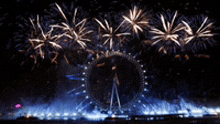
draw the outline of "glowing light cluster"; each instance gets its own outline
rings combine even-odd
[[[16,103],[15,108],[18,109],[22,108],[22,104],[17,104]]]
[[[156,100],[156,103],[150,105],[146,104],[145,103],[143,108],[138,111],[140,111],[142,115],[146,115],[145,119],[150,120],[155,120],[158,114],[159,115],[172,115],[177,116],[181,118],[196,117],[194,118],[203,117],[206,115],[211,115],[219,118],[220,108],[216,107],[216,108],[209,107],[205,107],[203,106],[199,107],[193,104],[187,102],[183,100],[178,104],[174,104],[165,102],[164,101]],[[40,111],[34,111],[37,110],[42,107],[40,106],[35,106],[35,108],[30,106],[29,111],[24,110],[26,109],[20,110],[13,115],[16,117],[24,116],[25,118],[36,117],[42,120],[52,120],[56,119],[63,120],[76,120],[82,118],[84,118],[91,121],[102,121],[109,117],[114,119],[115,118],[120,118],[129,120],[132,117],[129,115],[136,115],[134,114],[129,113],[113,114],[115,113],[108,114],[104,114],[97,110],[81,112],[73,112],[69,111],[68,113],[67,111],[61,112],[57,112],[60,110],[57,110],[57,106],[50,106],[48,110],[45,111],[45,113]],[[142,118],[136,118],[136,120],[140,119],[144,119]],[[177,107],[179,106],[180,108]]]

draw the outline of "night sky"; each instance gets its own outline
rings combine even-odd
[[[24,0],[5,0],[0,2],[0,38],[1,42],[0,49],[1,58],[0,65],[0,105],[4,106],[13,105],[27,99],[33,99],[33,101],[38,98],[42,98],[45,103],[56,97],[58,93],[65,91],[61,88],[66,86],[57,80],[63,77],[60,70],[63,66],[52,64],[46,60],[40,62],[36,65],[33,64],[33,60],[18,52],[14,47],[17,44],[13,42],[14,33],[18,30],[17,24],[19,19],[18,17],[28,18],[29,15],[43,14],[45,9],[48,9],[50,4],[55,2],[60,3],[61,0],[55,1],[32,0],[28,1]],[[155,50],[145,51],[141,57],[144,62],[146,63],[148,72],[147,74],[150,78],[148,80],[150,85],[151,96],[156,98],[170,100],[174,100],[180,95],[185,98],[194,100],[197,99],[216,99],[214,100],[220,99],[220,71],[220,42],[218,36],[217,36],[215,45],[199,53],[209,55],[209,58],[201,57],[191,54],[190,59],[188,60],[175,58],[175,55],[161,55]],[[219,1],[215,0],[208,0],[204,1],[188,0],[158,1],[152,0],[138,1],[120,0],[116,1],[96,0],[76,0],[76,6],[80,6],[92,16],[97,16],[97,13],[102,12],[117,11],[115,12],[125,11],[125,9],[131,8],[132,3],[139,4],[142,6],[146,5],[147,10],[151,10],[151,13],[157,13],[168,9],[175,10],[182,14],[187,16],[205,14],[215,21],[216,33],[219,33],[220,19]],[[24,60],[26,62],[21,65]],[[64,0],[68,3],[70,1]]]

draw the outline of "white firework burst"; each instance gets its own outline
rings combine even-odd
[[[52,62],[56,62],[56,58],[58,53],[57,50],[62,49],[62,46],[59,45],[59,43],[57,35],[52,36],[53,28],[51,28],[46,34],[41,26],[39,19],[39,15],[37,15],[37,25],[34,24],[34,20],[30,19],[30,21],[35,31],[33,32],[38,32],[38,29],[40,34],[36,35],[36,38],[35,36],[30,38],[29,41],[34,49],[36,54],[36,55],[40,55],[41,58],[44,59],[46,55],[47,57],[55,53],[56,55],[52,60]],[[37,60],[37,56],[33,55],[30,57],[35,58],[35,64]]]
[[[56,37],[62,38],[60,37],[66,37],[69,39],[66,41],[72,41],[73,45],[74,43],[78,43],[81,47],[81,48],[85,49],[87,45],[86,46],[86,42],[90,42],[92,41],[88,38],[88,34],[92,33],[94,31],[90,30],[87,30],[86,24],[87,20],[86,18],[82,20],[77,23],[76,14],[77,16],[77,8],[75,9],[72,21],[72,24],[67,23],[69,22],[67,18],[61,8],[57,3],[56,5],[59,11],[65,20],[67,22],[61,22],[61,25],[57,24],[55,25],[51,25],[52,28],[59,28],[63,30],[65,32],[60,34]]]
[[[123,21],[126,25],[126,27],[129,27],[137,36],[139,32],[143,32],[145,27],[149,26],[149,20],[146,15],[146,14],[142,9],[138,9],[138,7],[134,6],[135,7],[131,10],[129,10],[129,15],[125,16],[125,15],[122,16],[124,20]]]
[[[203,22],[196,32],[195,33],[187,22],[183,21],[181,22],[185,25],[185,29],[184,29],[187,35],[186,36],[184,40],[185,41],[185,45],[190,44],[188,43],[193,42],[194,39],[199,38],[203,38],[207,39],[213,37],[214,35],[215,34],[211,32],[211,28],[213,24],[213,22],[209,23],[206,21],[208,21],[208,17],[206,17],[203,21]]]
[[[160,18],[163,26],[164,31],[158,29],[153,27],[151,27],[151,31],[150,32],[155,35],[152,38],[152,40],[155,41],[151,44],[153,45],[160,43],[158,42],[163,42],[164,45],[166,45],[166,43],[170,43],[170,42],[175,44],[176,45],[181,46],[180,42],[179,41],[179,37],[180,37],[178,33],[177,32],[184,29],[184,26],[180,23],[175,27],[174,28],[174,23],[177,16],[177,11],[176,11],[173,17],[171,22],[165,20],[164,16],[161,14]],[[160,49],[165,47],[166,46],[162,46]]]
[[[104,31],[103,35],[102,33],[101,36],[106,39],[103,44],[104,45],[106,45],[109,41],[110,50],[114,49],[113,48],[113,43],[115,42],[115,38],[119,39],[120,41],[121,43],[122,41],[121,37],[124,36],[130,35],[130,33],[122,32],[124,33],[118,33],[119,28],[122,26],[123,22],[115,29],[112,28],[114,27],[111,27],[106,19],[104,21],[105,24],[102,23],[102,22],[95,18],[95,20]]]

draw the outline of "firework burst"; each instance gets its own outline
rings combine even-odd
[[[184,41],[186,47],[187,46],[191,44],[192,46],[189,48],[194,51],[195,50],[197,50],[197,45],[198,47],[202,47],[206,48],[206,42],[207,42],[211,45],[212,45],[211,40],[212,42],[211,38],[212,39],[214,35],[214,33],[212,33],[211,29],[213,25],[213,22],[211,22],[207,19],[209,18],[207,17],[203,19],[203,21],[199,27],[197,27],[197,29],[194,22],[194,26],[193,25],[192,21],[190,26],[190,22],[187,23],[186,21],[182,21],[182,22],[185,26],[185,30],[186,34]],[[194,27],[195,27],[195,28],[192,28]]]
[[[50,59],[53,64],[53,62],[57,63],[56,58],[57,60],[58,52],[58,51],[62,49],[62,47],[63,46],[59,45],[59,41],[57,35],[53,35],[53,28],[49,28],[42,23],[40,22],[40,18],[38,14],[36,19],[30,18],[29,19],[29,23],[30,29],[27,34],[26,32],[27,38],[24,33],[22,36],[25,37],[25,43],[20,43],[16,46],[19,50],[19,52],[24,53],[34,59],[34,63],[36,64],[38,59],[39,58],[43,59],[48,58]],[[26,29],[22,29],[25,30],[27,33],[27,30]],[[14,37],[17,38],[18,36]],[[28,21],[26,20],[25,20],[26,22]],[[23,25],[22,27],[24,28]],[[21,40],[24,38],[20,39]],[[19,37],[21,37],[20,35]]]
[[[30,19],[31,25],[32,23],[34,30],[35,28],[35,32],[37,31],[36,26],[39,30],[40,31],[38,36],[37,37],[33,37],[29,39],[29,41],[36,51],[38,55],[39,54],[42,59],[46,58],[45,57],[45,55],[50,56],[50,54],[58,54],[57,50],[62,49],[62,46],[59,45],[59,42],[57,42],[58,38],[57,35],[52,36],[53,28],[52,28],[47,32],[45,33],[40,24],[39,17],[38,15],[37,18],[37,26],[34,24],[32,19]],[[56,62],[56,57],[52,59],[52,62]]]
[[[110,26],[108,21],[105,18],[104,23],[104,24],[99,20],[95,18],[95,20],[99,25],[101,30],[102,28],[103,30],[102,34],[100,30],[101,36],[101,37],[105,39],[104,43],[102,44],[105,45],[108,43],[109,43],[110,52],[113,48],[113,44],[117,44],[115,42],[119,40],[119,43],[122,42],[122,38],[121,37],[130,35],[130,33],[126,33],[126,32],[119,33],[119,28],[122,26],[123,22],[115,29],[112,29],[114,28]]]
[[[75,53],[81,57],[78,53],[97,53],[118,50],[143,50],[137,41],[143,41],[142,44],[147,45],[156,46],[157,50],[166,54],[176,52],[176,50],[180,49],[185,52],[189,49],[194,52],[199,48],[206,48],[207,43],[212,44],[214,34],[211,30],[213,23],[206,17],[202,19],[195,19],[193,18],[186,21],[179,18],[177,10],[172,16],[169,12],[166,14],[160,14],[157,19],[150,18],[147,12],[135,6],[126,13],[119,16],[112,11],[111,13],[104,14],[105,19],[96,18],[92,21],[85,16],[86,12],[81,11],[80,7],[75,8],[73,3],[71,4],[62,4],[62,7],[56,3],[52,5],[52,8],[40,19],[38,15],[36,19],[28,19],[28,29],[21,27],[22,28],[20,32],[24,34],[19,34],[15,37],[20,38],[19,42],[25,38],[25,43],[20,43],[15,47],[18,47],[20,52],[22,52],[34,59],[36,64],[39,58],[43,59],[48,58],[53,62],[57,62],[58,55],[63,55],[67,63],[69,63],[68,58],[71,57],[70,52]],[[109,17],[110,14],[114,14],[113,17]],[[91,35],[95,32],[99,35]],[[144,35],[138,36],[144,32]],[[128,43],[127,41],[135,41]],[[27,22],[25,24],[20,24],[24,26]],[[147,39],[140,39],[145,38]]]
[[[184,26],[180,23],[175,27],[174,28],[174,23],[177,16],[177,11],[176,11],[173,17],[171,22],[165,20],[165,18],[161,13],[160,19],[162,24],[163,30],[160,30],[154,27],[151,27],[151,29],[150,33],[154,34],[153,35],[152,39],[153,41],[152,46],[158,44],[160,42],[162,42],[162,46],[159,49],[159,51],[163,50],[165,54],[166,52],[167,54],[167,49],[170,49],[171,44],[172,45],[177,46],[181,46],[180,41],[179,43],[180,34],[179,36],[178,31],[183,30],[184,28]]]
[[[134,7],[132,10],[129,10],[129,15],[125,16],[125,15],[122,16],[124,20],[123,19],[123,23],[125,23],[125,25],[128,29],[132,29],[132,32],[136,34],[138,36],[139,36],[139,32],[143,32],[145,28],[149,26],[149,20],[146,13],[141,9],[137,9],[139,8],[135,6]]]
[[[57,28],[62,29],[63,32],[57,35],[57,37],[64,39],[64,41],[72,43],[71,44],[71,45],[75,46],[75,43],[79,44],[81,48],[85,49],[87,47],[86,43],[89,42],[91,42],[91,39],[87,38],[89,37],[87,36],[93,32],[92,30],[88,30],[86,26],[87,19],[86,18],[81,20],[82,21],[77,21],[76,17],[77,13],[77,7],[74,11],[74,13],[73,18],[71,23],[68,23],[71,21],[69,21],[59,5],[57,3],[56,5],[60,13],[65,20],[67,22],[61,22],[61,24],[59,24],[51,25],[52,28]]]

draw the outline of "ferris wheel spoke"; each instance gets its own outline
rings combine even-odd
[[[119,110],[121,110],[121,105],[119,96],[118,91],[118,89],[116,83],[114,83],[116,95],[118,104]]]
[[[111,99],[110,106],[110,110],[112,110],[113,103],[114,97],[115,93],[116,94],[118,106],[119,108],[119,110],[121,110],[121,106],[120,99],[118,91],[117,84],[119,84],[119,81],[116,73],[113,80],[112,90]]]
[[[110,106],[110,110],[112,110],[112,106],[114,97],[114,84],[113,82],[112,90],[111,99]]]

